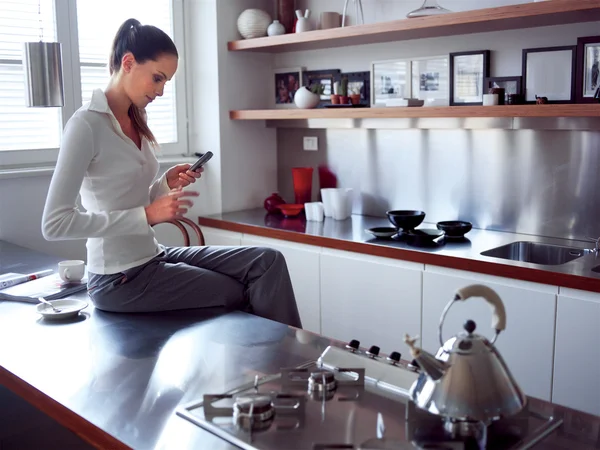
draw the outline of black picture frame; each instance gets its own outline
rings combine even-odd
[[[522,76],[509,76],[505,77],[486,77],[484,85],[485,93],[489,93],[489,89],[490,89],[496,85],[501,88],[505,88],[505,104],[507,104],[508,95],[513,94],[522,95],[523,88],[522,81]],[[515,89],[514,91],[507,89],[509,83],[515,85]]]
[[[491,50],[480,50],[476,51],[458,52],[449,54],[449,68],[450,72],[449,83],[449,102],[450,106],[466,106],[483,105],[483,95],[486,91],[485,86],[485,79],[490,76],[491,54]],[[455,95],[456,89],[455,84],[457,80],[454,73],[456,59],[462,57],[474,56],[475,55],[483,55],[482,63],[481,86],[482,86],[481,101],[473,102],[459,102],[455,101]]]
[[[371,75],[370,71],[361,71],[363,72],[358,72],[340,73],[339,78],[335,81],[340,81],[344,78],[348,78],[348,96],[352,93],[350,91],[352,83],[362,83],[360,90],[361,97],[359,105],[364,105],[370,107],[371,98],[370,89],[370,81]]]
[[[554,100],[548,97],[548,104],[567,104],[575,102],[576,85],[575,81],[576,75],[576,69],[577,57],[576,53],[577,47],[576,45],[573,46],[560,46],[523,49],[522,54],[522,87],[524,98],[524,104],[535,104],[537,100],[527,100],[527,67],[528,55],[535,53],[566,51],[571,51],[572,53],[570,68],[571,72],[571,86],[569,87],[570,99],[566,100]],[[541,96],[545,96],[540,92]]]
[[[577,42],[576,61],[575,88],[576,86],[575,101],[578,103],[594,103],[598,102],[598,98],[593,97],[585,97],[585,87],[587,64],[587,56],[585,53],[586,46],[590,44],[597,44],[600,48],[600,36],[595,36],[591,37],[580,37]],[[598,95],[598,90],[600,87],[600,78],[597,84],[594,90],[596,95]],[[599,79],[600,77],[600,73],[596,73]]]
[[[330,95],[333,94],[333,87],[335,82],[339,79],[341,72],[339,69],[328,69],[326,70],[320,70],[304,71],[302,74],[303,86],[308,88],[311,84],[320,83],[330,87],[329,91],[326,87],[325,91],[321,97],[321,100],[317,108],[322,108],[326,105],[331,103]]]

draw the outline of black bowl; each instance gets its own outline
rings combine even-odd
[[[437,223],[437,228],[445,232],[447,237],[452,238],[461,238],[472,229],[472,225],[470,222],[462,221],[442,221]]]
[[[386,212],[387,216],[389,220],[397,229],[401,229],[405,231],[409,231],[414,229],[422,223],[425,217],[425,212],[421,211],[413,210],[391,210]]]

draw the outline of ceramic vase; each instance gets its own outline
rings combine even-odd
[[[295,199],[295,204],[303,204],[311,201],[312,193],[312,189],[313,167],[298,167],[296,168],[292,168],[293,183]]]
[[[310,31],[312,30],[312,26],[309,20],[310,16],[310,10],[307,9],[303,14],[301,10],[296,10],[296,15],[297,19],[295,32],[298,33]]]
[[[294,29],[295,17],[295,0],[278,0],[277,7],[278,5],[278,19],[280,23],[284,26],[286,33],[292,33]]]
[[[313,93],[304,86],[297,90],[294,96],[294,102],[298,108],[303,109],[310,109],[314,108],[319,104],[320,100],[320,96]]]
[[[258,9],[246,9],[239,15],[237,22],[238,31],[243,38],[248,39],[266,36],[268,27],[271,22],[271,16],[265,11]]]
[[[277,207],[278,205],[285,204],[285,201],[277,192],[273,193],[269,197],[265,199],[264,204],[264,208],[270,213],[274,213],[280,211]]]
[[[274,20],[268,28],[267,31],[268,36],[273,36],[282,35],[286,32],[285,28],[278,20]]]

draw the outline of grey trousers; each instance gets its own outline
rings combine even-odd
[[[208,246],[204,247],[164,247],[164,251],[149,262],[126,271],[107,275],[88,273],[88,293],[97,309],[113,312],[150,312],[207,307],[223,307],[228,310],[243,310],[262,317],[300,328],[301,322],[285,258],[278,250],[260,247],[231,247]]]

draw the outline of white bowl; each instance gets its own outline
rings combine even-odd
[[[52,305],[61,310],[61,312],[55,312],[50,305],[42,303],[37,304],[36,309],[46,320],[62,320],[75,317],[78,315],[81,310],[85,309],[88,305],[87,301],[72,299],[61,299],[49,301]]]

